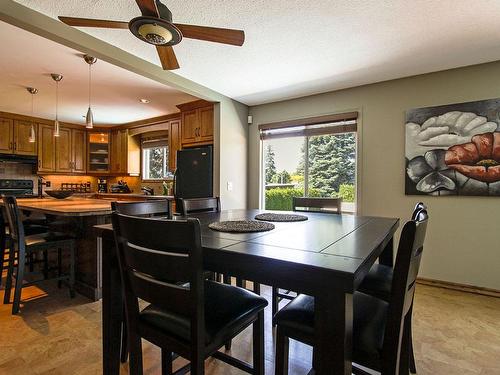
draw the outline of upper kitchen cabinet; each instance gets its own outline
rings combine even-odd
[[[181,142],[183,147],[187,147],[200,145],[213,144],[214,112],[213,103],[202,100],[198,100],[198,101],[177,105],[181,112]]]
[[[30,143],[29,140],[32,123],[32,121],[5,118],[0,118],[0,153],[35,156],[37,153],[36,143]]]
[[[86,133],[84,129],[75,128],[64,126],[60,127],[59,137],[54,137],[54,125],[44,124],[39,124],[38,129],[38,172],[65,173],[77,174],[86,173]]]
[[[130,136],[127,129],[111,130],[110,137],[111,137],[110,144],[111,151],[110,154],[110,173],[116,175],[125,175],[123,174],[139,175],[140,171],[140,146],[139,141],[135,138]]]
[[[87,172],[91,174],[109,174],[110,170],[110,136],[109,132],[99,132],[93,131],[87,133],[88,137],[88,148],[87,146],[88,154],[88,159]]]
[[[38,172],[55,172],[56,165],[55,156],[55,147],[54,126],[46,124],[39,124],[38,129]]]

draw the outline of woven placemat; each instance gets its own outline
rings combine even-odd
[[[210,229],[222,232],[245,233],[254,232],[258,232],[269,231],[275,228],[273,224],[265,222],[258,221],[252,220],[238,220],[236,221],[229,221],[215,222],[208,225]]]
[[[308,217],[303,215],[289,214],[267,213],[262,213],[264,214],[259,214],[255,216],[255,219],[258,220],[274,222],[291,222],[304,221],[308,220]]]

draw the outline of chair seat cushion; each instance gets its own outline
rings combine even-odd
[[[379,264],[374,264],[365,278],[359,287],[358,291],[371,295],[384,300],[385,301],[389,301],[391,296],[391,292],[393,276],[393,268],[391,267]]]
[[[353,297],[353,357],[355,361],[361,364],[367,361],[371,362],[380,360],[381,353],[383,345],[388,309],[388,303],[379,299],[363,293],[356,292]],[[314,298],[306,295],[300,295],[278,312],[275,317],[277,325],[286,329],[290,337],[294,338],[293,334],[295,331],[299,337],[308,337],[310,342],[313,342],[314,336]]]
[[[264,309],[267,305],[267,300],[245,289],[206,280],[205,285],[205,340],[207,344],[224,339],[231,333],[233,337],[240,329],[244,328],[247,319]],[[190,319],[188,315],[184,316],[160,309],[152,305],[150,305],[140,312],[140,318],[142,322],[153,326],[179,339],[190,342]]]
[[[65,233],[55,232],[48,232],[44,233],[30,235],[25,237],[26,246],[28,247],[46,244],[56,241],[61,241],[75,239],[70,235]]]

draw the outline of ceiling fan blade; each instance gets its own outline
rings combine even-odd
[[[175,26],[181,30],[183,37],[208,41],[239,46],[243,45],[245,38],[244,31],[241,30],[218,28],[193,25],[180,24],[174,23]]]
[[[179,68],[180,67],[177,60],[175,53],[172,47],[173,46],[156,46],[157,50],[162,66],[164,70],[174,70]]]
[[[137,5],[140,9],[143,16],[154,17],[159,17],[159,14],[158,9],[156,4],[156,0],[136,0]]]
[[[94,27],[103,28],[124,29],[128,29],[128,22],[116,21],[95,19],[81,18],[70,17],[58,16],[59,20],[66,24],[70,26],[83,27]]]

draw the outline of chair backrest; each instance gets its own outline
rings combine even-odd
[[[6,215],[9,228],[9,233],[12,240],[17,247],[24,246],[25,238],[24,228],[21,217],[18,207],[16,198],[13,196],[3,196],[4,210],[5,215]]]
[[[427,210],[427,209],[426,205],[422,202],[418,202],[415,206],[411,217],[411,220],[416,220],[418,216],[417,216],[420,210]]]
[[[170,201],[165,199],[166,200],[152,200],[141,202],[121,202],[119,201],[115,202],[111,202],[112,210],[118,213],[131,216],[143,216],[147,217],[162,216],[166,217],[171,218],[171,205]]]
[[[389,305],[389,311],[385,334],[383,354],[384,358],[383,362],[386,369],[387,373],[394,373],[399,366],[401,346],[404,330],[404,324],[411,318],[416,281],[423,251],[428,219],[428,215],[426,209],[421,209],[415,215],[415,219],[405,223],[400,238],[393,276],[391,295],[391,299]]]
[[[220,207],[220,197],[209,197],[207,198],[200,198],[184,199],[180,199],[182,207],[182,213],[186,215],[190,213],[211,212],[219,212],[221,208]]]
[[[138,298],[147,301],[161,309],[186,316],[191,316],[191,336],[193,344],[198,340],[204,340],[204,305],[203,301],[204,291],[203,264],[201,242],[200,225],[198,220],[194,218],[189,218],[185,220],[169,220],[122,215],[115,212],[111,215],[117,248],[119,264],[125,300],[127,320],[131,328],[137,327],[139,310]],[[190,282],[189,287],[179,286],[179,282]]]
[[[322,198],[300,197],[293,197],[293,211],[312,211],[326,213],[341,214],[341,208],[342,198]]]

